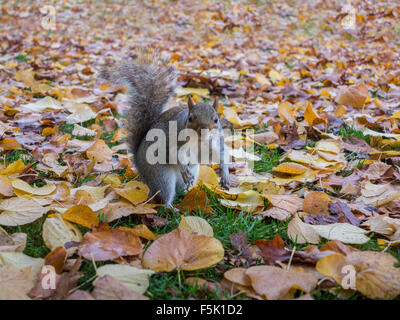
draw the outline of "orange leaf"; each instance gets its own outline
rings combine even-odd
[[[304,117],[307,122],[310,126],[316,125],[320,123],[323,123],[324,121],[323,119],[319,117],[312,107],[310,103],[308,103],[304,114]]]
[[[176,268],[184,270],[195,270],[209,267],[217,263],[223,259],[224,255],[224,250],[220,241],[212,237],[201,235],[194,233],[189,233],[182,229],[178,228],[154,241],[144,254],[142,264],[144,268],[149,268],[155,271],[171,271]]]
[[[211,207],[209,206],[207,196],[205,192],[198,187],[195,187],[192,189],[187,193],[182,201],[177,207],[180,211],[185,212],[187,211],[192,212],[196,210],[204,211],[205,213],[210,214],[212,213]]]
[[[44,265],[51,265],[54,267],[57,274],[61,274],[63,270],[65,261],[67,256],[67,252],[65,248],[60,246],[56,248],[46,255],[44,263]]]
[[[295,112],[293,106],[285,102],[283,102],[279,104],[278,108],[278,112],[281,119],[288,125],[293,124],[295,121]]]
[[[21,145],[19,143],[16,139],[10,138],[5,138],[1,141],[0,145],[0,149],[1,147],[4,151],[11,150],[18,150],[22,149]]]
[[[138,225],[137,224],[134,228],[120,227],[119,229],[125,230],[129,231],[138,236],[147,240],[156,240],[157,238],[157,237],[146,225],[142,224]]]
[[[314,191],[307,194],[304,199],[303,204],[303,211],[308,213],[315,214],[322,214],[324,213],[329,214],[329,204],[331,201],[329,197],[329,196],[322,192],[318,191]]]

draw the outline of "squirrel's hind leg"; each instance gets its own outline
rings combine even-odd
[[[150,190],[150,196],[157,194],[155,198],[157,201],[163,203],[168,208],[172,207],[172,203],[174,199],[176,192],[176,174],[175,170],[169,169],[167,164],[162,167],[158,165],[148,166],[146,173],[141,175],[143,180],[148,186]]]

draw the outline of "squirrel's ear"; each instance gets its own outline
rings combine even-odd
[[[214,110],[218,112],[218,100],[216,97],[213,104],[213,108],[216,109]]]
[[[192,108],[194,107],[194,104],[191,98],[191,96],[189,96],[188,101],[188,105],[189,111],[193,109]]]

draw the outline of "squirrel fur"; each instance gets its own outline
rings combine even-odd
[[[177,153],[179,149],[186,141],[177,142],[177,148],[173,149],[167,148],[166,152],[167,162],[151,164],[147,158],[147,150],[155,142],[145,138],[151,129],[161,130],[166,136],[166,145],[169,146],[169,139],[170,121],[176,122],[177,134],[186,129],[193,129],[198,135],[198,144],[205,140],[201,136],[201,129],[217,129],[219,133],[219,143],[223,143],[222,127],[217,114],[217,99],[213,105],[206,103],[200,103],[194,104],[190,97],[187,106],[180,106],[168,109],[168,103],[174,92],[176,84],[176,72],[174,67],[168,66],[167,62],[152,54],[142,54],[132,61],[124,63],[116,67],[102,71],[101,76],[114,83],[127,86],[130,106],[130,111],[128,115],[128,129],[130,133],[128,140],[134,159],[134,163],[142,181],[148,185],[151,197],[156,194],[156,198],[168,207],[172,207],[172,202],[177,192],[184,190],[191,186],[198,178],[200,163],[170,163],[171,157],[178,158]],[[223,174],[221,183],[226,186],[227,178],[227,168],[224,162]],[[219,151],[223,158],[224,147],[219,145]]]

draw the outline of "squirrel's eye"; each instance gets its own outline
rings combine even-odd
[[[214,123],[217,123],[218,121],[218,117],[215,117],[214,119]]]
[[[188,121],[190,122],[194,121],[193,120],[192,116],[189,116]]]

